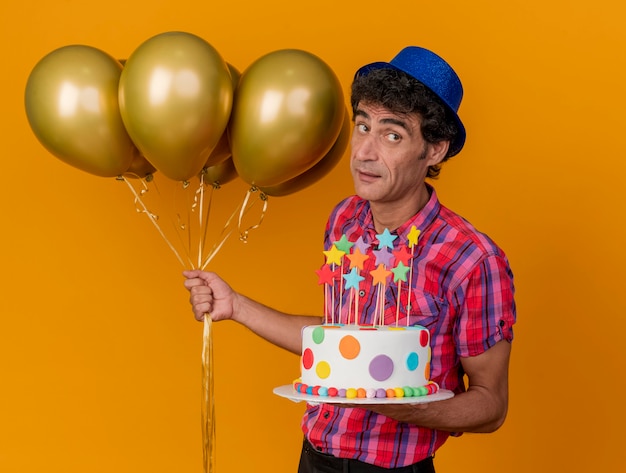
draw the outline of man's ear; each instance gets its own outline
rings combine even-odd
[[[428,165],[431,166],[439,164],[444,160],[448,152],[450,144],[450,141],[446,140],[433,143],[429,143],[429,150],[427,158],[428,160]]]

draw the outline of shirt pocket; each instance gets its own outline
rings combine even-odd
[[[410,303],[409,321],[408,326],[420,325],[430,330],[432,333],[440,321],[441,317],[447,313],[447,301],[441,297],[433,295],[429,293],[419,292],[413,291]]]

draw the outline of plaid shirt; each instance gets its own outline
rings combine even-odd
[[[487,236],[479,232],[465,220],[440,204],[433,188],[428,186],[431,196],[426,206],[415,216],[390,234],[398,237],[393,241],[394,251],[409,247],[409,231],[414,225],[421,233],[409,261],[412,275],[404,284],[395,283],[393,277],[386,283],[384,316],[386,325],[407,324],[408,281],[412,281],[408,325],[419,324],[429,329],[431,336],[431,379],[444,388],[459,393],[465,390],[460,358],[479,355],[501,340],[512,341],[515,316],[513,278],[506,256]],[[386,468],[394,468],[409,465],[432,455],[448,439],[449,433],[399,422],[365,409],[342,407],[330,404],[308,405],[302,423],[303,432],[311,444],[319,450],[337,457],[355,459]],[[377,289],[369,272],[376,268],[377,258],[374,252],[380,246],[368,202],[353,195],[340,203],[331,213],[325,233],[325,249],[328,250],[344,236],[353,244],[362,236],[361,245],[369,245],[360,275],[366,278],[359,283],[358,303],[354,302],[354,292],[340,287],[346,281],[341,277],[335,284],[334,293],[342,296],[327,297],[327,321],[331,322],[332,313],[341,315],[333,322],[353,323],[357,306],[359,324],[373,324],[377,298]],[[397,306],[398,291],[401,302]],[[334,303],[334,311],[329,306]]]

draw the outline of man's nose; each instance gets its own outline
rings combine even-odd
[[[371,136],[363,136],[352,142],[353,154],[356,159],[363,160],[369,160],[374,159],[375,155],[375,145],[373,140]]]

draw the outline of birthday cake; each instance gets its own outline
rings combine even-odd
[[[294,382],[294,388],[297,392],[324,397],[369,398],[412,397],[428,395],[438,391],[437,385],[429,381],[430,367],[430,336],[428,330],[421,326],[404,327],[392,326],[362,326],[351,324],[328,324],[304,327],[302,334],[303,341],[301,363],[301,378]]]
[[[438,392],[438,386],[430,381],[431,348],[429,331],[421,325],[409,326],[407,315],[411,310],[411,282],[413,278],[413,260],[420,232],[414,225],[408,235],[408,245],[395,247],[393,242],[397,237],[386,230],[377,235],[378,245],[375,249],[361,237],[355,242],[350,242],[345,234],[325,252],[326,262],[318,272],[319,284],[324,285],[325,324],[304,327],[302,333],[301,377],[292,384],[296,392],[312,396],[350,398],[380,398],[424,396]],[[385,289],[392,274],[396,300],[390,313],[386,308]],[[367,311],[359,310],[360,298],[366,294],[375,294],[369,301]]]

